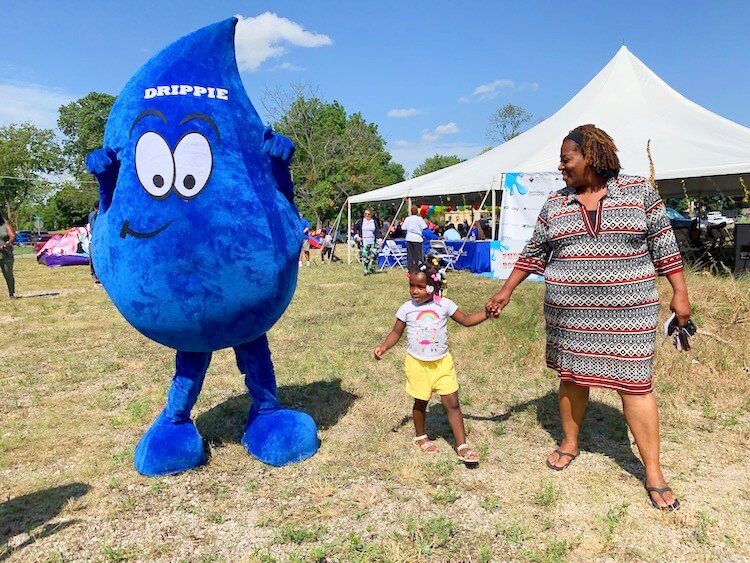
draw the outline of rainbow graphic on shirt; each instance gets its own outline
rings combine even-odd
[[[439,315],[435,311],[431,310],[426,310],[419,313],[416,320],[420,321],[424,319],[428,321],[430,320],[437,321],[439,320]]]
[[[440,321],[438,313],[433,310],[426,310],[421,312],[417,316],[416,321],[420,326],[421,338],[418,343],[427,346],[437,341],[436,334],[435,323]]]

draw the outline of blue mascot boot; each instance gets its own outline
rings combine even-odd
[[[168,394],[167,405],[138,443],[135,453],[135,467],[138,472],[146,476],[157,476],[177,473],[197,467],[206,463],[206,458],[203,440],[190,417],[190,412],[198,397],[211,357],[211,353],[195,353],[178,351],[176,355],[176,372]]]
[[[274,466],[280,466],[307,459],[316,453],[319,443],[316,424],[310,416],[302,412],[282,408],[277,401],[276,392],[276,380],[267,339],[264,335],[252,342],[235,347],[238,368],[245,376],[245,382],[252,399],[252,403],[242,441],[248,452],[264,463]]]

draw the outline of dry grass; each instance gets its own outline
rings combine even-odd
[[[661,407],[664,471],[685,505],[680,513],[664,514],[650,508],[640,482],[641,472],[614,393],[594,390],[582,442],[583,455],[566,472],[552,473],[542,463],[559,438],[554,374],[543,367],[542,285],[522,284],[500,320],[469,329],[451,325],[451,345],[462,385],[460,393],[472,443],[483,460],[473,471],[456,462],[442,408],[434,405],[427,423],[442,452],[434,456],[421,455],[411,443],[410,402],[402,390],[403,343],[376,363],[369,354],[391,326],[397,306],[406,298],[406,280],[398,270],[363,279],[358,269],[339,265],[303,269],[294,303],[270,334],[282,400],[310,412],[319,423],[322,446],[317,456],[303,463],[278,469],[267,468],[246,454],[238,442],[248,402],[230,350],[216,353],[194,415],[213,455],[207,466],[178,476],[150,479],[139,476],[132,467],[133,447],[163,404],[172,369],[173,353],[139,335],[123,320],[83,268],[48,269],[20,256],[15,263],[19,293],[30,297],[1,302],[3,386],[0,401],[0,561],[107,560],[385,561],[446,560],[715,560],[750,558],[750,486],[746,462],[750,432],[750,281],[690,275],[689,284],[699,325],[714,336],[698,337],[692,354],[677,354],[669,345],[659,346],[655,380]],[[479,309],[498,283],[459,272],[451,276],[451,296],[466,310]]]

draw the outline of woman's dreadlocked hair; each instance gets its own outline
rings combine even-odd
[[[621,167],[617,152],[617,148],[612,138],[604,131],[591,124],[586,124],[575,128],[565,138],[573,141],[578,145],[585,160],[594,170],[599,177],[605,180],[618,177]]]

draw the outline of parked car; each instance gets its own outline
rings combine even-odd
[[[675,209],[670,207],[666,207],[666,214],[670,222],[673,229],[690,229],[693,219],[688,216],[683,214]]]
[[[28,230],[22,230],[16,232],[16,237],[15,244],[19,245],[30,244],[31,240],[32,231]]]
[[[717,225],[724,222],[727,226],[734,224],[735,220],[731,218],[725,216],[719,211],[709,211],[706,215],[706,220],[709,225]]]
[[[42,231],[38,232],[32,231],[31,234],[30,239],[32,243],[37,243],[39,242],[46,243],[51,237],[50,233],[46,231]]]

